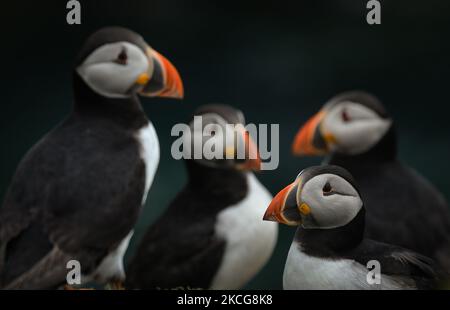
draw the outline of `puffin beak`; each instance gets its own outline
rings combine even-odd
[[[295,201],[295,192],[293,193],[291,192],[297,188],[298,183],[294,182],[286,187],[277,194],[273,199],[266,211],[264,215],[263,220],[269,221],[273,221],[291,226],[298,226],[302,222],[300,214],[297,205]],[[288,201],[290,194],[294,201]]]
[[[180,99],[184,98],[184,90],[181,78],[177,70],[169,60],[154,50],[149,47],[147,50],[147,56],[150,63],[154,63],[152,74],[146,73],[141,74],[136,80],[136,84],[143,85],[142,89],[139,93],[145,96],[158,97],[162,97]]]
[[[321,122],[326,114],[327,113],[323,110],[315,115],[306,122],[301,129],[297,133],[292,146],[292,151],[294,155],[302,156],[305,155],[324,155],[329,151],[328,142],[334,142],[335,138],[330,134],[328,134],[324,137],[321,132],[320,127]]]
[[[260,171],[261,167],[261,160],[258,148],[256,144],[251,137],[248,131],[243,128],[238,131],[238,134],[241,136],[245,144],[245,162],[238,167],[243,170],[247,170]]]

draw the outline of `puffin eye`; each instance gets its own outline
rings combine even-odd
[[[327,183],[324,185],[322,190],[324,195],[330,195],[332,192],[332,188],[329,182],[325,182]]]
[[[351,120],[346,110],[344,109],[341,114],[342,120],[345,122],[349,122]]]
[[[122,49],[122,50],[115,61],[117,63],[122,65],[126,65],[127,63],[128,56],[127,55],[125,49]]]

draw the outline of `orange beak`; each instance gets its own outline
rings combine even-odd
[[[292,206],[287,206],[286,203],[287,198],[291,192],[291,191],[295,189],[297,184],[298,183],[294,182],[286,187],[277,194],[273,199],[266,211],[264,215],[263,220],[270,221],[274,221],[279,223],[288,225],[293,226],[298,226],[301,222],[301,218],[298,214],[296,204]],[[292,215],[297,214],[294,218],[288,218],[286,212],[288,212]]]
[[[160,97],[180,99],[184,98],[184,90],[181,78],[177,70],[170,61],[159,53],[149,47],[147,50],[147,58],[154,63],[154,67],[152,75],[148,80],[140,94],[145,96]]]
[[[245,131],[245,129],[241,129],[243,130],[239,132],[242,134],[244,143],[245,143],[245,155],[246,161],[242,164],[239,167],[244,170],[247,170],[260,171],[261,167],[261,160],[258,148],[256,144],[251,137],[248,131]]]
[[[292,146],[292,151],[294,155],[302,156],[305,155],[322,155],[327,154],[328,148],[319,131],[319,126],[325,114],[325,111],[320,111],[306,122],[302,128],[297,133]]]
[[[177,70],[169,60],[157,52],[155,51],[156,56],[162,64],[165,74],[165,84],[164,82],[165,87],[163,89],[159,94],[160,97],[176,98],[181,99],[184,97],[184,90],[181,78]]]

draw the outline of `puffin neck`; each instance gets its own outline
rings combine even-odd
[[[74,114],[87,118],[97,118],[110,120],[127,129],[133,130],[137,130],[148,124],[148,118],[143,110],[138,97],[134,95],[124,98],[110,98],[102,96],[93,91],[82,79],[75,71],[73,75],[74,105]]]
[[[230,193],[234,194],[238,192],[246,192],[248,187],[246,173],[244,172],[233,169],[211,167],[201,164],[194,160],[184,160],[187,168],[189,183],[193,188],[219,195],[229,195]]]
[[[394,125],[391,125],[388,131],[376,145],[367,151],[363,153],[354,155],[349,155],[341,153],[333,153],[330,157],[328,163],[331,164],[341,166],[348,168],[350,166],[363,164],[377,162],[386,162],[395,160],[397,156],[397,142],[396,131]]]
[[[364,237],[365,221],[365,210],[363,206],[354,219],[345,226],[329,229],[307,229],[300,227],[297,230],[294,239],[300,246],[303,252],[312,256],[330,258],[343,257],[345,252],[358,246],[362,241]]]

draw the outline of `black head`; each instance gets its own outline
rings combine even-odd
[[[229,124],[239,124],[245,126],[245,119],[244,115],[242,111],[233,107],[229,105],[214,103],[216,104],[210,104],[204,105],[198,108],[195,112],[193,116],[199,116],[207,114],[214,114],[225,120]]]
[[[379,99],[374,95],[364,91],[354,90],[356,91],[350,91],[341,93],[337,95],[332,98],[325,104],[324,109],[330,109],[339,104],[343,102],[353,102],[365,107],[376,113],[380,117],[385,119],[389,118],[389,114]]]

